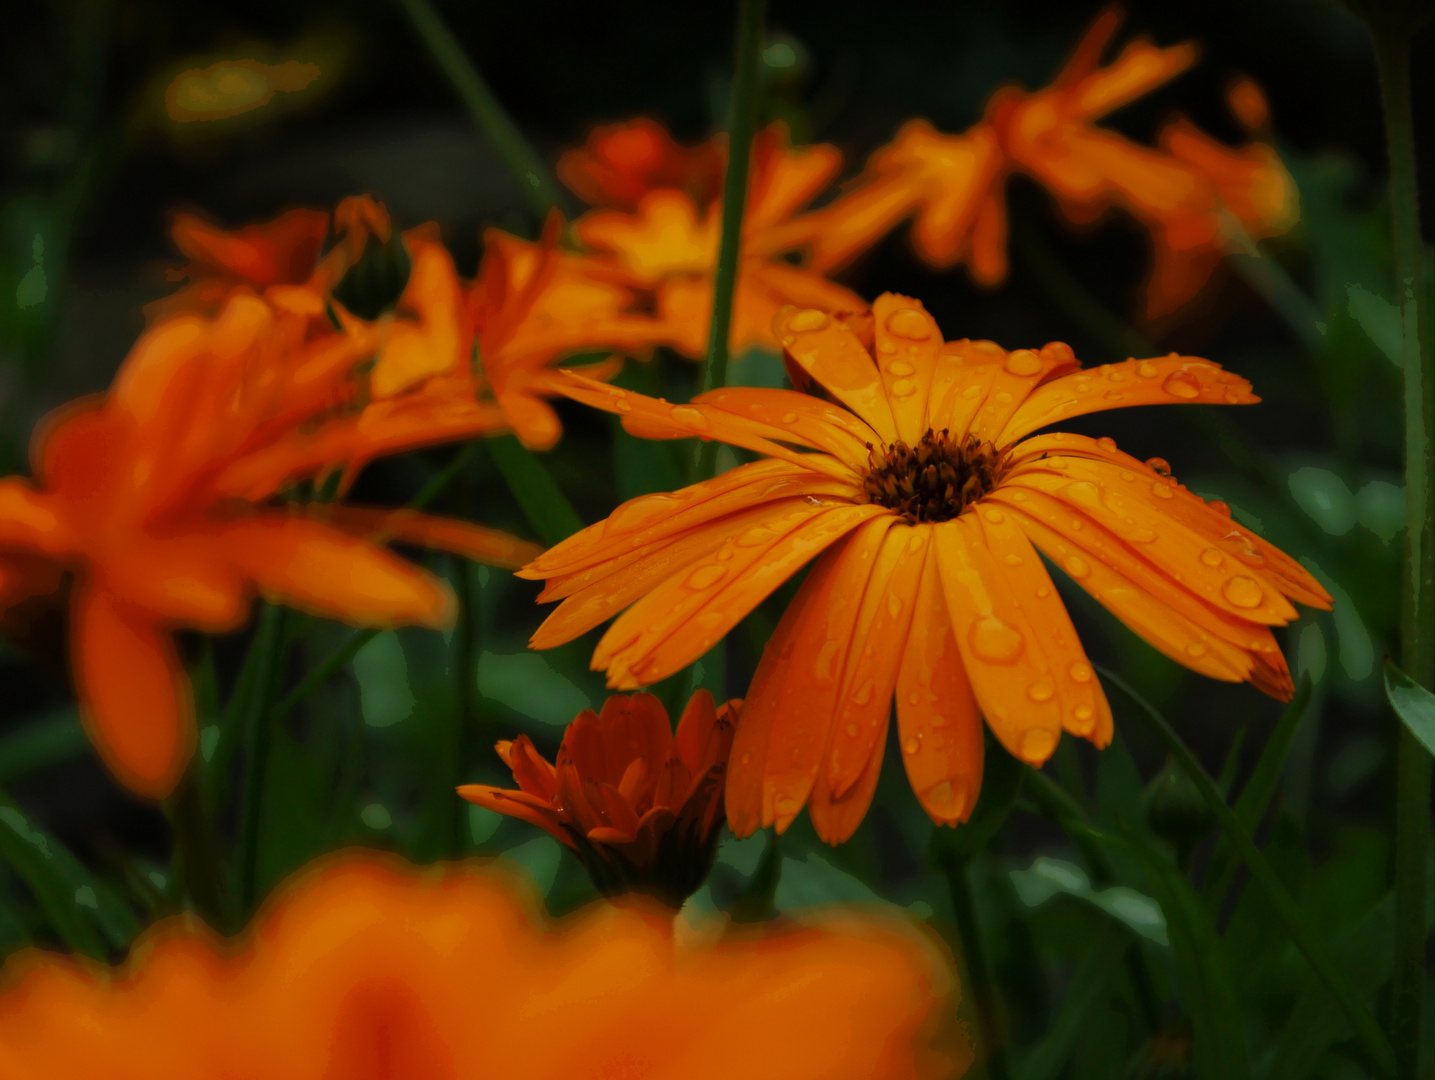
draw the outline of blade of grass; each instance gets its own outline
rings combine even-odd
[[[230,914],[242,923],[253,909],[258,868],[259,830],[270,738],[275,721],[270,707],[278,678],[284,634],[284,608],[266,603],[261,614],[252,649],[257,653],[258,659],[245,718],[245,780],[239,812],[234,898],[238,908]]]
[[[513,435],[502,435],[484,441],[491,457],[525,515],[541,540],[551,546],[584,528],[580,517],[542,462]]]
[[[1130,934],[1114,923],[1107,922],[1098,934],[1087,955],[1075,972],[1066,990],[1062,1007],[1050,1029],[1030,1054],[1020,1072],[1020,1080],[1054,1080],[1069,1059],[1095,1007],[1103,1001],[1108,985],[1120,967],[1130,945]]]
[[[1265,746],[1254,770],[1234,806],[1235,817],[1247,834],[1253,833],[1266,814],[1277,789],[1286,760],[1300,725],[1310,706],[1312,687],[1308,677],[1303,676],[1294,698],[1281,715]],[[1223,834],[1218,837],[1207,871],[1202,896],[1208,910],[1215,918],[1222,908],[1239,864],[1239,857],[1230,838]]]
[[[70,707],[25,724],[0,738],[0,783],[5,783],[84,753],[90,746],[75,709]]]
[[[1135,705],[1193,782],[1251,872],[1253,880],[1263,889],[1280,918],[1286,932],[1315,972],[1339,1003],[1371,1060],[1383,1074],[1394,1075],[1396,1060],[1391,1045],[1351,983],[1334,964],[1319,941],[1310,930],[1298,908],[1199,762],[1163,716],[1114,673],[1098,666],[1097,670],[1105,682],[1119,690]]]
[[[1414,681],[1387,658],[1383,666],[1384,682],[1387,698],[1393,709],[1413,737],[1431,754],[1435,754],[1435,695]]]
[[[560,189],[548,170],[495,98],[491,90],[446,23],[428,0],[397,0],[435,61],[458,95],[476,128],[491,144],[522,190],[531,210],[541,219],[560,201]]]
[[[942,870],[947,879],[959,934],[961,952],[966,962],[969,986],[977,1017],[979,1032],[978,1061],[982,1063],[990,1080],[1010,1080],[1011,1073],[1007,1063],[1006,1044],[995,994],[995,984],[983,945],[984,939],[975,911],[968,874],[969,859],[954,855],[945,860]]]

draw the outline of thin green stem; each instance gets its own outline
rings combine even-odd
[[[967,876],[968,862],[965,858],[953,857],[943,868],[948,882],[970,986],[969,990],[977,1017],[980,1041],[979,1055],[991,1080],[1011,1080],[1005,1054],[1005,1040],[1002,1036],[994,983],[983,945],[984,940],[978,923]]]
[[[1146,718],[1192,781],[1249,868],[1252,878],[1267,896],[1293,942],[1342,1009],[1374,1064],[1386,1075],[1395,1075],[1396,1061],[1391,1045],[1349,980],[1334,964],[1291,897],[1198,760],[1163,716],[1115,674],[1098,666],[1098,670],[1104,681],[1122,692]]]
[[[364,629],[356,632],[345,642],[312,668],[299,685],[276,704],[270,712],[273,722],[278,722],[352,661],[359,651],[377,636],[380,631],[376,629]]]
[[[495,98],[491,90],[446,23],[428,0],[397,0],[430,53],[459,96],[476,128],[486,137],[519,184],[530,207],[540,218],[561,201],[560,189],[546,167]]]
[[[260,827],[270,739],[275,719],[270,708],[279,671],[283,640],[284,608],[265,604],[252,648],[258,657],[247,710],[245,730],[245,781],[239,813],[235,899],[238,906],[237,917],[240,921],[248,917],[256,897]]]
[[[720,246],[713,282],[713,299],[702,382],[703,392],[726,386],[733,307],[741,263],[741,242],[750,167],[751,147],[759,117],[762,65],[761,57],[766,0],[738,0],[735,74],[730,98],[728,126],[728,157],[722,197]],[[710,441],[699,444],[697,477],[700,481],[713,475],[718,444]]]
[[[171,873],[181,879],[192,908],[213,926],[220,926],[224,920],[225,904],[223,884],[216,850],[213,843],[213,831],[198,784],[199,769],[193,763],[180,785],[165,803],[165,811],[170,821],[174,836],[174,855]]]
[[[583,521],[541,460],[513,435],[504,435],[484,440],[490,455],[514,497],[540,539],[548,545],[554,545],[584,528]]]
[[[1372,26],[1388,145],[1395,278],[1402,327],[1401,360],[1404,374],[1406,518],[1401,620],[1401,665],[1408,675],[1428,689],[1435,686],[1435,480],[1435,378],[1431,352],[1422,340],[1423,259],[1411,101],[1409,36],[1392,26]],[[1426,866],[1430,841],[1431,757],[1405,726],[1397,721],[1397,759],[1395,805],[1395,958],[1391,1002],[1391,1035],[1403,1077],[1416,1077],[1421,1055],[1421,1024],[1425,958]]]

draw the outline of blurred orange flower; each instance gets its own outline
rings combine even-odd
[[[475,864],[421,873],[373,855],[328,861],[304,872],[286,886],[239,947],[229,947],[191,920],[176,918],[146,932],[121,970],[30,950],[9,961],[0,998],[0,1073],[15,1080],[92,1076],[115,1080],[181,1080],[221,1076],[235,1080],[443,1080],[490,1075],[555,1080],[580,1077],[788,1080],[914,1080],[960,1077],[972,1053],[955,1015],[955,973],[929,937],[900,919],[846,913],[779,930],[717,940],[674,931],[672,918],[631,907],[600,903],[559,924],[534,916],[532,903],[493,868]]]
[[[557,169],[560,179],[583,200],[595,206],[635,210],[644,195],[656,189],[682,190],[700,205],[706,205],[719,197],[726,156],[722,139],[711,139],[690,148],[677,143],[661,124],[649,119],[639,118],[627,122],[594,128],[584,146],[567,151],[559,159]]]
[[[496,747],[519,784],[519,790],[505,790],[486,785],[464,785],[458,793],[470,802],[535,824],[576,852],[600,890],[609,895],[633,891],[645,893],[676,909],[699,887],[710,869],[722,822],[722,785],[740,699],[716,708],[710,692],[701,689],[691,698],[674,736],[666,710],[652,694],[609,696],[600,715],[586,709],[566,728],[555,768],[541,757],[526,734]]]
[[[240,289],[229,297],[215,320],[188,313],[161,320],[139,337],[106,395],[62,407],[38,427],[33,444],[33,480],[0,479],[0,556],[28,555],[73,573],[71,661],[87,731],[111,770],[134,791],[157,797],[170,791],[192,752],[194,729],[190,688],[171,636],[177,626],[223,632],[242,623],[255,590],[293,606],[360,625],[445,624],[452,616],[452,598],[443,582],[378,547],[375,541],[397,539],[440,547],[498,565],[518,566],[538,548],[493,531],[407,512],[366,511],[331,505],[297,509],[272,504],[282,488],[320,477],[335,464],[282,458],[270,452],[298,428],[323,428],[356,394],[355,373],[380,342],[375,333],[333,334]],[[250,466],[257,457],[266,461],[262,478]]]
[[[965,262],[976,281],[991,286],[1007,273],[1005,183],[1012,171],[1032,176],[1051,192],[1069,221],[1088,225],[1114,206],[1129,212],[1151,232],[1156,263],[1146,290],[1148,318],[1169,314],[1192,298],[1227,251],[1232,222],[1256,240],[1286,231],[1297,218],[1297,192],[1274,150],[1262,141],[1237,150],[1214,141],[1182,119],[1162,129],[1159,150],[1144,147],[1094,124],[1097,120],[1175,77],[1195,62],[1197,52],[1190,43],[1160,49],[1138,38],[1109,65],[1100,67],[1100,57],[1121,23],[1120,12],[1108,8],[1097,19],[1050,87],[1034,93],[1007,86],[992,96],[983,119],[963,135],[943,135],[921,120],[907,122],[893,143],[876,151],[849,193],[791,225],[788,238],[805,233],[814,269],[831,272],[914,213],[912,240],[920,257],[938,267]],[[1246,79],[1236,87],[1232,108],[1253,129],[1265,123],[1264,101],[1254,83]]]
[[[696,660],[785,580],[822,552],[766,647],[734,742],[726,796],[729,824],[739,836],[775,822],[783,830],[806,802],[819,835],[833,843],[849,837],[865,813],[877,781],[894,692],[904,761],[914,791],[932,819],[945,824],[965,820],[976,801],[982,770],[982,717],[1010,753],[1035,766],[1049,758],[1063,729],[1104,747],[1111,738],[1111,712],[1038,549],[1136,632],[1176,661],[1219,680],[1246,681],[1283,700],[1292,692],[1287,667],[1270,629],[1297,617],[1287,597],[1328,609],[1330,597],[1296,562],[1175,482],[1163,461],[1141,462],[1118,451],[1111,439],[1031,432],[1074,416],[1137,404],[1256,403],[1248,382],[1203,359],[1173,355],[1082,369],[1064,343],[1008,352],[990,341],[947,341],[918,301],[886,293],[869,312],[844,315],[788,308],[776,327],[797,390],[719,389],[677,406],[571,376],[569,396],[621,416],[626,429],[645,438],[714,438],[765,456],[677,493],[643,496],[538,557],[519,575],[548,581],[540,600],[564,599],[531,639],[534,648],[556,647],[624,610],[599,641],[592,660],[617,688],[653,683]]]
[[[770,327],[778,309],[787,304],[838,308],[862,306],[862,299],[814,270],[797,265],[784,258],[807,240],[806,234],[789,235],[791,217],[825,188],[841,167],[841,155],[833,146],[817,145],[796,149],[789,147],[785,127],[777,124],[759,133],[754,142],[742,240],[742,260],[734,303],[732,341],[735,355],[755,346],[780,349]],[[574,232],[583,244],[607,255],[635,286],[654,291],[659,319],[669,326],[668,344],[691,359],[704,356],[712,301],[712,278],[718,255],[721,212],[716,190],[705,202],[678,186],[655,186],[637,197],[634,211],[596,210],[575,221]],[[582,159],[570,159],[565,175],[587,175],[574,160],[586,162],[593,153],[591,142]],[[620,128],[608,129],[604,146],[630,133]],[[670,178],[672,170],[644,174],[656,185]],[[642,131],[650,130],[650,122],[640,122]]]

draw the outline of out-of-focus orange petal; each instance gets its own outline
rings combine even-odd
[[[273,221],[232,231],[223,230],[191,214],[179,213],[174,216],[171,235],[176,247],[196,264],[190,268],[191,277],[205,271],[221,272],[258,285],[280,282],[297,283],[304,281],[313,270],[329,226],[329,215],[322,211],[295,209],[286,212]]]
[[[417,242],[413,247],[409,279],[399,303],[399,312],[411,312],[417,316],[417,323],[399,322],[393,326],[370,375],[369,382],[374,398],[391,398],[431,376],[451,370],[467,359],[461,355],[458,313],[462,302],[457,276],[451,258],[443,246]]]
[[[76,589],[72,602],[72,653],[76,685],[84,727],[108,768],[132,791],[153,798],[162,798],[173,789],[193,752],[196,734],[190,686],[169,633],[110,593],[102,579],[86,582]]]
[[[409,510],[388,510],[336,505],[325,509],[324,520],[346,531],[374,542],[403,541],[460,555],[488,565],[516,569],[536,558],[543,551],[542,547],[500,531],[453,519],[437,517]]]

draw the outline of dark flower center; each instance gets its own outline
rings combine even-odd
[[[914,447],[900,440],[884,448],[870,448],[869,466],[862,487],[868,501],[892,509],[912,524],[942,522],[956,518],[970,505],[994,489],[1005,470],[1005,464],[995,446],[970,435],[960,442],[943,431],[927,431]]]

